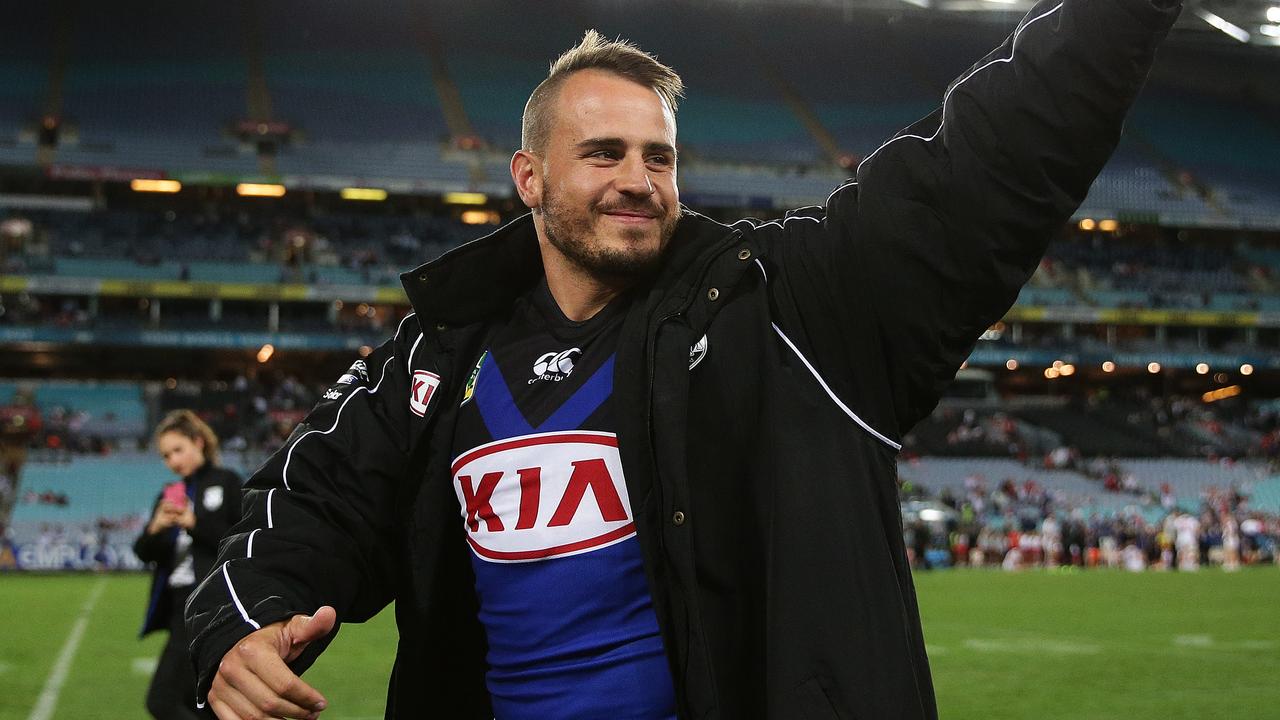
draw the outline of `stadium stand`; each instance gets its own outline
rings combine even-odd
[[[949,491],[954,495],[962,496],[976,484],[992,489],[1008,480],[1020,485],[1028,481],[1048,490],[1054,497],[1059,507],[1078,509],[1085,513],[1113,513],[1140,502],[1132,495],[1106,492],[1099,483],[1073,470],[1047,470],[1042,467],[1028,466],[1015,460],[990,458],[983,459],[933,458],[918,458],[899,464],[899,476],[934,493]]]
[[[32,392],[34,402],[43,415],[44,425],[42,433],[34,438],[35,445],[52,450],[62,449],[81,450],[103,447],[103,442],[131,444],[146,433],[148,416],[140,385],[131,382],[47,380],[38,383],[0,380],[0,403],[7,403],[24,389]]]
[[[43,198],[32,207],[0,208],[0,241],[0,335],[19,348],[2,372],[47,377],[34,360],[115,346],[160,351],[109,382],[34,381],[41,420],[10,535],[24,541],[134,522],[167,474],[146,448],[149,429],[165,409],[192,407],[213,424],[244,468],[281,443],[333,376],[305,352],[339,350],[344,359],[368,352],[405,314],[397,275],[524,212],[511,196],[507,165],[520,136],[520,111],[549,59],[591,27],[628,36],[682,70],[691,93],[680,113],[682,199],[725,219],[822,202],[860,160],[898,130],[935,109],[949,81],[1008,33],[1000,23],[802,5],[736,4],[734,10],[663,0],[642,16],[619,3],[573,3],[551,12],[513,13],[499,0],[435,5],[392,0],[377,14],[359,6],[285,0],[233,14],[200,7],[86,8],[66,26],[49,3],[13,8],[0,32],[0,178]],[[950,398],[903,441],[904,521],[939,561],[956,562],[947,533],[985,537],[997,562],[1016,546],[1008,531],[1043,532],[1050,517],[1064,525],[1060,562],[1087,562],[1088,550],[1130,538],[1160,564],[1165,525],[1177,510],[1200,513],[1208,543],[1227,518],[1263,523],[1253,548],[1261,553],[1280,513],[1280,415],[1273,375],[1280,346],[1280,193],[1273,180],[1280,143],[1273,115],[1228,80],[1247,73],[1241,62],[1188,45],[1155,78],[1131,117],[1116,153],[1006,319],[977,347],[974,364],[993,369],[979,394]],[[122,189],[133,175],[182,179],[184,190],[172,199],[143,199]],[[281,181],[288,198],[246,202],[231,195],[236,182]],[[220,369],[172,368],[159,355],[187,346],[201,347]],[[387,188],[390,201],[357,208],[335,194],[353,184]],[[304,353],[290,373],[251,358],[272,343]],[[480,191],[479,225],[466,224],[444,192]],[[949,507],[950,527],[922,519],[909,503]],[[1066,361],[1080,364],[1076,380],[1054,384],[1048,373]],[[1215,404],[1198,396],[1232,387],[1245,397]],[[65,56],[50,51],[51,38],[69,29]],[[0,381],[0,398],[9,396],[25,379]],[[1153,357],[1169,368],[1142,380]],[[857,67],[844,67],[850,45],[857,48]]]
[[[125,27],[125,14],[94,9],[75,23],[61,95],[60,119],[67,127],[52,159],[65,165],[130,167],[209,177],[251,177],[262,173],[257,137],[242,137],[235,124],[259,114],[288,128],[270,150],[272,171],[296,178],[346,177],[408,180],[421,190],[482,188],[509,197],[504,161],[519,139],[518,115],[544,61],[590,25],[607,30],[623,24],[623,10],[602,3],[531,19],[503,11],[493,0],[430,9],[394,2],[394,13],[363,13],[339,6],[303,12],[292,3],[272,3],[251,21],[240,15],[152,8]],[[965,67],[1003,37],[999,25],[930,21],[930,53],[920,53],[919,30],[903,31],[878,16],[853,15],[833,24],[825,8],[742,7],[726,25],[723,14],[688,4],[668,3],[646,23],[625,14],[629,35],[686,71],[691,93],[682,113],[681,140],[689,169],[706,162],[686,188],[695,194],[761,200],[774,207],[821,200],[840,177],[836,159],[856,159],[935,107],[956,67]],[[1161,86],[1148,92],[1133,115],[1130,134],[1082,207],[1082,217],[1152,213],[1167,222],[1227,226],[1275,219],[1280,200],[1265,179],[1275,164],[1276,131],[1246,102]],[[14,141],[43,113],[43,69],[31,65],[56,24],[52,14],[25,9],[16,26],[30,31],[4,35],[9,52],[0,64],[7,96],[0,127]],[[858,69],[837,83],[811,71],[812,61],[838,57],[850,43],[863,48]],[[772,171],[756,171],[759,184],[741,178],[731,167],[746,161],[819,176],[821,181],[796,185],[771,181]],[[0,160],[28,166],[37,158],[29,142],[0,142]],[[680,39],[703,28],[734,38],[737,43],[692,46]],[[247,53],[242,37],[253,20],[272,30]],[[472,136],[495,155],[454,153],[451,146]],[[261,99],[246,102],[246,78],[261,84]],[[811,52],[796,54],[789,38],[802,36]],[[107,38],[131,37],[127,50]],[[1222,117],[1238,118],[1226,132]],[[751,57],[729,48],[752,47]]]
[[[1273,477],[1255,484],[1250,502],[1251,506],[1257,511],[1272,514],[1280,514],[1280,477]]]
[[[1195,509],[1208,489],[1215,488],[1219,490],[1238,489],[1247,493],[1251,492],[1259,481],[1268,476],[1265,466],[1227,461],[1192,461],[1163,458],[1117,458],[1113,461],[1127,472],[1132,473],[1143,488],[1154,490],[1167,485],[1183,504]]]

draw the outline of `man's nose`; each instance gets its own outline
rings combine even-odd
[[[649,196],[654,194],[655,189],[643,161],[638,159],[630,159],[621,164],[616,184],[618,190],[622,193],[635,196]]]

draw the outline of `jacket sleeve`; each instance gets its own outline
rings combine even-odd
[[[138,558],[145,563],[155,563],[161,566],[172,565],[174,549],[173,533],[167,530],[152,535],[148,531],[150,521],[162,499],[161,494],[153,504],[152,513],[147,516],[147,521],[134,544],[133,551]]]
[[[229,470],[217,468],[216,483],[222,489],[223,503],[217,510],[206,513],[199,513],[195,524],[189,532],[193,542],[212,554],[217,552],[219,543],[229,530],[241,518],[241,484],[237,475]]]
[[[323,605],[333,605],[341,622],[367,620],[392,599],[392,578],[399,549],[395,492],[409,468],[408,360],[421,335],[412,313],[403,320],[396,334],[335,383],[284,444],[246,483],[242,516],[225,538],[212,572],[191,595],[185,611],[202,704],[222,656],[242,637],[261,627],[300,614],[310,614]],[[321,642],[314,643],[293,665],[297,673],[309,666],[337,630]]]
[[[1117,144],[1127,112],[1146,79],[1156,49],[1179,14],[1177,0],[1041,0],[1004,43],[948,85],[941,108],[898,134],[861,161],[854,178],[834,191],[826,206],[785,219],[768,253],[771,292],[780,313],[779,324],[811,358],[837,394],[847,392],[853,402],[882,393],[881,402],[866,402],[885,435],[899,438],[930,411],[985,329],[1004,315],[1039,262],[1050,239],[1065,226]]]

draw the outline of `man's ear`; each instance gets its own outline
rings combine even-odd
[[[529,151],[521,149],[512,156],[510,168],[512,179],[519,197],[528,208],[537,211],[542,203],[543,181],[542,164],[541,159]]]

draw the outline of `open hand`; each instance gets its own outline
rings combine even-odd
[[[336,622],[336,611],[331,606],[322,606],[312,616],[300,615],[263,627],[247,636],[224,655],[208,695],[209,706],[221,720],[247,720],[261,718],[315,718],[327,705],[323,696],[289,669],[287,663],[297,658],[310,643],[330,633]]]

